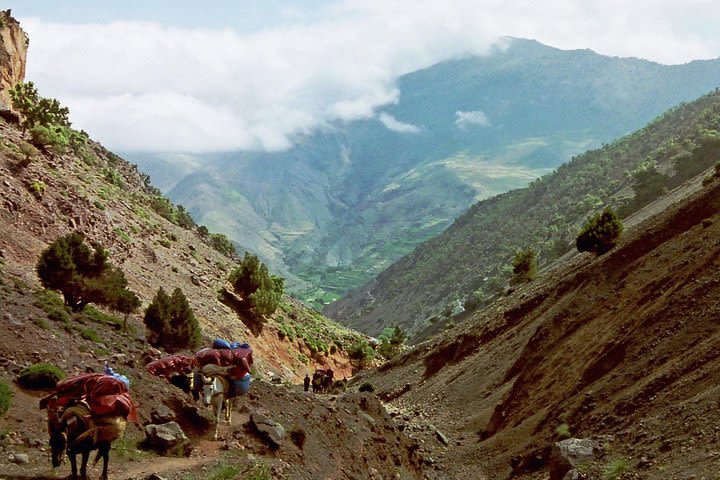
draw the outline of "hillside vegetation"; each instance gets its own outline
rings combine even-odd
[[[512,273],[511,262],[518,249],[531,247],[539,253],[539,262],[545,264],[571,250],[580,227],[589,216],[607,206],[612,206],[626,216],[660,195],[720,160],[720,94],[717,90],[695,101],[673,108],[645,127],[615,142],[575,157],[555,171],[532,182],[528,187],[512,191],[477,203],[440,235],[420,245],[410,254],[391,266],[372,282],[325,309],[326,314],[358,329],[373,334],[379,332],[387,323],[399,324],[415,335],[439,318],[457,311],[463,303],[477,293],[481,299],[488,299],[501,290]],[[648,171],[656,173],[650,178],[660,185],[658,189],[640,173]]]
[[[108,353],[107,345],[98,348],[107,325],[125,326],[128,335],[146,337],[146,324],[152,325],[152,344],[172,350],[187,346],[199,346],[215,336],[249,341],[258,353],[258,371],[278,373],[287,380],[298,382],[316,366],[332,365],[349,376],[353,368],[347,352],[362,336],[327,319],[282,293],[281,278],[273,277],[276,285],[271,295],[256,286],[247,299],[264,298],[263,307],[243,308],[245,298],[234,304],[221,296],[234,269],[243,266],[228,238],[197,225],[184,207],[172,204],[137,168],[70,127],[67,110],[50,100],[41,98],[30,83],[27,105],[20,110],[28,114],[22,125],[0,120],[0,177],[3,193],[0,205],[0,255],[3,278],[3,310],[13,316],[13,304],[40,303],[33,315],[37,329],[70,333],[88,340],[87,352]],[[146,315],[147,307],[164,287],[172,305],[167,318],[157,314]],[[65,305],[35,299],[49,295],[54,291],[62,292]],[[95,315],[86,311],[110,316],[95,326],[85,325]],[[257,267],[267,274],[267,266],[258,263]]]

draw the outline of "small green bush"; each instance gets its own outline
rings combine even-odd
[[[2,417],[8,410],[11,404],[12,396],[12,392],[10,387],[8,383],[3,380],[0,380],[0,417]]]
[[[257,465],[243,478],[246,480],[269,480],[272,478],[271,474],[271,470],[269,465]]]
[[[48,319],[63,323],[70,321],[70,315],[67,308],[64,304],[63,300],[56,292],[45,289],[37,289],[34,293],[35,300],[33,305],[43,310],[47,315]]]
[[[21,143],[19,147],[20,152],[23,157],[21,160],[20,164],[22,167],[26,167],[36,160],[40,153],[38,149],[32,145],[28,143]]]
[[[43,182],[39,180],[37,180],[32,183],[30,187],[32,192],[38,197],[42,197],[42,196],[45,191],[47,187],[47,185]]]
[[[567,423],[561,423],[555,430],[556,435],[561,439],[564,439],[571,438],[572,434]]]
[[[702,186],[707,186],[713,183],[716,177],[714,176],[716,175],[707,175],[703,178],[702,182]]]
[[[50,126],[36,125],[30,129],[31,140],[34,145],[42,147],[48,148],[53,152],[59,154],[66,152],[69,145],[68,131],[65,127],[59,126]]]
[[[79,327],[78,330],[82,338],[91,341],[95,343],[102,343],[102,340],[98,334],[94,329],[88,328],[83,328]]]
[[[528,247],[521,250],[517,251],[514,257],[512,265],[513,272],[513,276],[510,283],[514,285],[515,284],[531,282],[536,278],[538,269],[537,262],[537,254],[532,248]]]
[[[579,252],[591,252],[600,255],[605,253],[614,247],[623,230],[622,224],[613,210],[608,207],[602,212],[588,219],[582,228],[576,240],[576,247]]]
[[[629,462],[625,459],[615,459],[608,463],[605,468],[604,477],[605,480],[619,480],[622,476],[629,468]]]
[[[227,464],[216,466],[212,471],[211,471],[208,478],[211,480],[234,480],[241,473],[241,469],[238,466]]]
[[[21,370],[18,379],[18,383],[25,388],[33,389],[54,388],[57,382],[65,378],[65,375],[61,369],[54,365],[47,363],[40,363],[25,367]]]
[[[33,318],[33,323],[40,328],[44,330],[48,330],[49,326],[46,320],[42,318]]]

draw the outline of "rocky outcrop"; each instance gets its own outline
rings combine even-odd
[[[18,21],[12,17],[10,9],[5,11],[0,11],[0,110],[9,110],[11,106],[9,91],[16,84],[23,81],[25,77],[27,47],[28,49],[29,40],[25,32],[21,29]]]
[[[573,478],[573,473],[570,473],[577,467],[591,461],[595,458],[596,443],[590,439],[583,439],[571,438],[555,443],[552,450],[549,463],[550,480],[564,480],[567,478]]]

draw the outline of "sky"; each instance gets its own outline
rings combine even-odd
[[[56,98],[69,107],[74,128],[82,129],[114,151],[199,152],[242,150],[274,151],[290,148],[299,135],[357,119],[375,119],[390,129],[406,135],[418,134],[417,128],[382,111],[400,100],[397,77],[450,58],[489,54],[507,36],[530,38],[560,49],[590,49],[605,55],[642,58],[667,64],[720,57],[720,2],[714,0],[501,0],[224,0],[197,2],[182,0],[71,0],[23,0],[15,3],[3,0],[0,9],[10,8],[30,37],[26,79],[34,81],[41,95]],[[460,112],[457,122],[467,129],[488,121],[477,117],[476,112]]]

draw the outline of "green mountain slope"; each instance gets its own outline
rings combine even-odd
[[[590,214],[608,204],[628,213],[639,206],[631,201],[633,195],[631,170],[652,161],[660,172],[666,172],[665,187],[669,189],[720,159],[720,93],[716,90],[694,102],[682,105],[668,112],[646,127],[610,145],[585,153],[528,186],[477,203],[441,235],[426,242],[378,276],[376,280],[325,309],[327,314],[365,332],[376,333],[387,325],[400,324],[415,334],[428,326],[432,318],[450,310],[478,289],[487,296],[506,280],[512,256],[520,247],[529,246],[540,252],[540,259],[546,262],[569,250],[580,225]]]
[[[280,153],[241,152],[193,157],[194,172],[180,179],[177,170],[152,174],[161,185],[174,185],[168,196],[187,207],[199,221],[232,237],[239,245],[267,258],[276,270],[299,277],[289,285],[305,299],[325,303],[365,283],[418,244],[444,230],[474,202],[522,186],[577,154],[630,132],[677,103],[695,98],[720,84],[720,61],[697,61],[685,65],[665,66],[642,60],[605,57],[587,50],[561,51],[532,41],[515,39],[491,55],[444,62],[399,79],[400,101],[378,112],[405,124],[392,130],[376,119],[333,125],[322,131],[296,139],[296,147]],[[141,166],[158,162],[149,156],[132,155]]]

